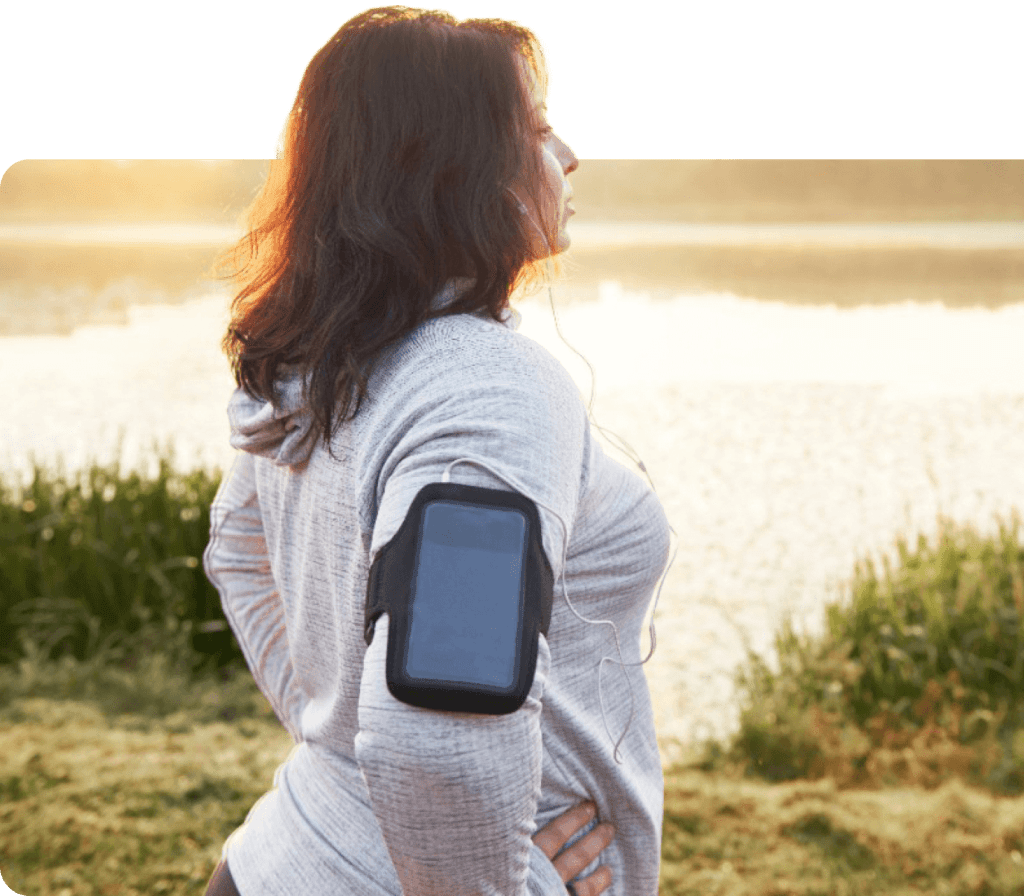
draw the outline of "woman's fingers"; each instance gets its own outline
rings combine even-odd
[[[559,816],[535,834],[532,839],[551,861],[564,883],[573,880],[610,844],[614,836],[614,827],[610,824],[600,824],[568,848],[563,848],[569,839],[593,819],[597,808],[591,803],[583,803]],[[598,896],[611,885],[612,871],[606,866],[601,866],[593,873],[575,883],[574,888],[578,896]]]
[[[596,809],[593,803],[586,802],[578,805],[559,816],[535,834],[532,838],[533,842],[543,851],[548,858],[553,860],[568,840],[594,817]]]
[[[608,866],[602,866],[592,874],[576,882],[573,886],[577,896],[598,896],[607,889],[611,884],[613,877],[611,870]]]
[[[564,882],[573,880],[598,857],[602,850],[610,844],[614,836],[614,830],[611,824],[600,824],[569,848],[565,850],[553,860],[553,864]],[[595,896],[605,887],[601,887],[592,893],[583,894],[578,883],[576,887],[578,896]],[[603,872],[599,869],[579,883],[587,882],[592,885],[592,879]],[[606,869],[606,870],[610,877],[610,869]]]

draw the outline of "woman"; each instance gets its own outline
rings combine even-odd
[[[640,479],[606,458],[591,434],[584,406],[570,377],[549,354],[514,331],[513,290],[542,278],[545,259],[567,248],[571,174],[578,160],[545,122],[543,60],[534,36],[512,23],[387,7],[348,21],[310,62],[288,121],[282,154],[252,212],[250,235],[237,247],[241,283],[225,345],[240,385],[229,405],[233,445],[243,450],[215,500],[205,564],[257,682],[297,744],[265,795],[229,840],[208,892],[243,895],[524,893],[655,894],[658,886],[663,784],[647,684],[637,662],[641,623],[668,550],[667,524],[657,500]],[[389,616],[381,616],[369,647],[363,635],[369,566],[396,534],[420,488],[447,480],[522,494],[539,507],[543,551],[557,585],[547,633],[539,636],[535,674],[523,706],[504,716],[438,711],[405,704],[390,693],[384,677]],[[635,659],[602,680],[596,655],[614,650],[622,628],[624,653]],[[580,624],[569,598],[612,626]],[[605,725],[621,733],[613,751]]]

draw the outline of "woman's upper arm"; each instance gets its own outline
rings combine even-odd
[[[371,559],[397,533],[416,494],[429,483],[442,481],[447,474],[452,482],[517,492],[536,504],[540,515],[543,543],[552,572],[558,577],[585,480],[590,437],[585,411],[575,386],[562,368],[538,371],[512,368],[511,361],[503,370],[500,364],[469,377],[455,378],[445,385],[445,400],[434,405],[400,438],[383,464],[377,481],[376,509],[371,546]]]
[[[529,696],[520,709],[505,716],[426,710],[397,701],[386,688],[386,647],[391,620],[381,617],[365,656],[360,691],[356,756],[404,891],[427,895],[456,892],[557,893],[562,883],[549,861],[538,861],[532,840],[542,769],[541,705],[551,662],[546,636],[540,634],[536,669]],[[383,465],[377,488],[377,512],[372,534],[371,559],[399,530],[416,495],[425,485],[441,481],[448,470],[452,482],[518,492],[538,505],[545,551],[554,574],[558,576],[580,493],[585,439],[585,415],[574,391],[575,403],[522,375],[500,383],[477,376],[448,384],[445,400],[434,404],[395,444]]]

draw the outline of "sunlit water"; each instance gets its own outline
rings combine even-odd
[[[657,302],[609,283],[601,286],[599,303],[573,303],[558,314],[564,335],[589,358],[597,373],[596,422],[626,438],[647,465],[679,538],[678,553],[656,611],[658,649],[647,667],[665,756],[674,757],[672,737],[686,743],[735,725],[732,674],[746,647],[765,652],[781,615],[791,612],[802,626],[820,628],[824,602],[838,597],[857,557],[889,548],[896,534],[934,531],[937,513],[991,527],[993,515],[1024,506],[1024,304],[992,311],[909,304],[848,310],[766,303],[723,295],[684,296]],[[153,442],[174,441],[181,466],[230,464],[224,407],[233,384],[217,345],[226,321],[226,296],[213,294],[183,305],[132,308],[128,327],[86,327],[70,335],[0,338],[0,455],[6,474],[26,472],[28,455],[77,467],[92,457],[110,458],[123,433],[122,456],[136,465]],[[562,358],[588,396],[591,382],[585,366],[559,341],[545,295],[522,303],[522,330]]]
[[[724,245],[889,248],[1015,249],[1024,246],[1024,221],[985,221],[784,223],[706,223],[574,220],[572,227],[573,245],[581,248],[622,245],[705,246]],[[0,243],[11,245],[157,245],[224,246],[241,237],[242,231],[232,225],[163,222],[115,223],[0,223]]]

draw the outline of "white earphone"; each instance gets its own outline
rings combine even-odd
[[[509,186],[505,189],[513,198],[521,213],[527,216],[527,220],[531,223],[541,236],[545,244],[548,248],[549,252],[551,251],[551,246],[547,235],[545,234],[540,226],[529,213],[529,211],[525,204],[514,192]]]

